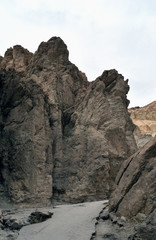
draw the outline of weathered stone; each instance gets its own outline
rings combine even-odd
[[[124,80],[123,76],[115,70],[106,71],[98,78],[93,82],[88,82],[86,76],[73,64],[68,59],[68,52],[67,47],[60,38],[55,37],[46,42],[41,43],[38,49],[33,56],[26,51],[17,46],[7,51],[4,58],[1,63],[0,80],[0,164],[1,168],[0,173],[0,181],[5,187],[9,196],[13,202],[23,204],[46,204],[50,203],[51,198],[71,202],[76,202],[108,198],[113,187],[114,180],[122,162],[129,156],[136,151],[136,145],[133,135],[133,131],[134,127],[127,111],[128,102],[126,95],[129,89],[128,82]],[[17,58],[21,59],[18,64]],[[28,61],[25,63],[25,56]]]
[[[135,220],[137,220],[139,222],[144,221],[147,217],[144,213],[140,213],[140,212],[135,216]]]
[[[132,135],[133,127],[126,112],[126,101],[125,97],[128,90],[128,86],[126,82],[124,82],[122,75],[120,75],[114,70],[104,72],[104,74],[94,82],[90,83],[89,87],[78,98],[78,102],[73,113],[70,115],[67,110],[65,117],[65,121],[63,135],[63,140],[64,150],[63,148],[64,157],[56,160],[54,167],[54,197],[58,199],[61,197],[68,201],[81,201],[108,198],[112,185],[113,180],[116,175],[121,163],[124,159],[128,155],[135,151],[135,144]],[[107,81],[107,74],[112,80],[113,85],[105,87],[105,81]],[[103,89],[100,85],[103,84]]]
[[[6,209],[2,211],[2,216],[0,219],[0,239],[5,240],[9,239],[16,240],[22,227],[32,224],[36,223],[40,223],[52,217],[53,213],[52,214],[50,207],[48,210],[44,208],[35,209],[23,208],[17,208],[15,209]]]
[[[116,178],[116,184],[117,186],[115,190],[112,194],[110,198],[110,211],[114,211],[118,214],[125,217],[130,218],[135,217],[138,213],[142,213],[148,216],[156,207],[156,187],[155,189],[156,183],[156,136],[152,140],[137,152],[124,162]]]
[[[136,231],[133,236],[134,238],[134,239],[151,240],[155,239],[156,233],[156,209],[140,224],[136,225],[135,230]]]
[[[112,222],[113,223],[117,223],[118,219],[118,217],[113,213],[115,212],[110,212],[109,215]]]
[[[39,223],[40,223],[47,220],[48,219],[52,217],[53,213],[49,212],[45,212],[35,211],[34,213],[33,211],[29,217],[29,220],[30,224]]]
[[[23,227],[23,223],[21,222],[19,222],[15,219],[8,219],[6,220],[7,221],[3,220],[3,225],[5,228],[9,228],[11,230],[19,230]]]
[[[140,149],[123,163],[117,176],[115,181],[116,183],[116,188],[113,192],[110,197],[109,208],[110,213],[109,214],[110,218],[98,229],[99,225],[97,228],[97,235],[101,236],[101,232],[108,231],[108,233],[116,232],[118,239],[127,240],[127,239],[132,240],[148,240],[155,239],[156,233],[156,136],[150,142]],[[101,240],[103,238],[96,238],[97,240]],[[103,226],[104,230],[101,230]],[[109,228],[106,227],[108,224]]]
[[[103,212],[99,215],[99,219],[100,218],[103,220],[107,220],[109,218],[109,214],[108,210],[103,210]]]
[[[32,58],[33,54],[28,51],[29,50],[23,48],[22,46],[18,45],[17,45],[12,48],[9,48],[6,52],[4,58],[1,58],[0,61],[0,69],[12,70],[14,69],[18,72],[22,72],[26,70],[26,68],[30,62],[31,58]]]
[[[140,107],[132,108],[128,110],[130,114],[131,118],[133,122],[136,126],[135,131],[134,129],[134,134],[138,147],[141,147],[145,145],[152,137],[156,136],[156,101],[153,102],[143,107]]]

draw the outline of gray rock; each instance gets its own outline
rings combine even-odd
[[[108,211],[104,211],[98,216],[103,220],[107,220],[109,218],[109,214]]]
[[[24,225],[24,224],[16,219],[10,219],[12,218],[9,219],[5,220],[7,219],[3,219],[3,228],[7,228],[11,230],[20,230]]]
[[[22,227],[36,223],[40,223],[52,217],[53,213],[50,211],[51,209],[48,210],[43,208],[36,209],[30,209],[26,208],[28,209],[10,209],[4,210],[2,211],[2,215],[0,221],[0,239],[5,240],[11,239],[13,240],[17,239],[18,235],[19,232]]]
[[[53,213],[49,212],[45,212],[35,211],[34,213],[33,211],[29,217],[29,220],[28,220],[30,224],[39,223],[45,221],[50,218],[52,217]]]

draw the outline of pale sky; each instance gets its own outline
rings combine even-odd
[[[128,97],[131,103],[130,106],[143,106],[155,100],[156,100],[156,63],[155,59],[156,55],[156,0],[81,0],[77,1],[71,0],[0,0],[0,28],[1,32],[0,47],[0,55],[4,55],[5,51],[10,47],[19,44],[26,48],[31,52],[35,52],[42,41],[46,41],[55,36],[61,37],[67,45],[70,54],[69,59],[82,71],[86,73],[89,81],[95,80],[104,70],[115,69],[125,77],[125,79],[129,79],[130,90]]]

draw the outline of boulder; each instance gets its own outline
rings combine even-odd
[[[49,212],[45,212],[35,211],[36,212],[32,212],[30,215],[28,220],[30,224],[39,223],[40,223],[47,220],[48,219],[52,217],[53,213]]]

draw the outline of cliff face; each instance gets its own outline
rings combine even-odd
[[[88,200],[103,199],[108,197],[112,188],[113,182],[120,166],[124,159],[125,159],[136,151],[136,146],[133,135],[133,131],[134,127],[127,111],[128,100],[125,98],[129,88],[122,75],[115,70],[106,71],[98,78],[93,82],[88,82],[84,73],[80,72],[78,68],[68,60],[68,51],[66,46],[60,38],[55,37],[46,42],[41,43],[34,55],[19,46],[9,49],[0,61],[0,136],[1,140],[0,145],[0,180],[10,198],[17,203],[33,203],[46,204],[50,202],[51,198],[71,202],[76,202]]]
[[[129,233],[132,237],[128,239],[141,239],[146,240],[155,239],[156,233],[156,136],[123,163],[118,173],[115,181],[116,185],[116,189],[113,192],[110,197],[110,204],[109,208],[110,212],[114,212],[119,221],[124,225],[124,229],[127,233],[127,237]],[[126,220],[122,222],[119,218]],[[121,228],[119,232],[123,231]],[[129,220],[129,225],[127,221],[127,220]]]
[[[142,148],[124,162],[120,170],[117,175],[116,179],[116,183],[117,187],[111,196],[110,201],[110,210],[116,212],[122,216],[129,218],[135,217],[138,213],[142,213],[148,215],[155,209],[156,205],[156,201],[155,197],[156,191],[155,187],[156,185],[156,137],[155,137]]]
[[[143,107],[138,107],[129,109],[129,111],[131,118],[133,122],[136,126],[134,133],[135,138],[139,148],[145,145],[152,137],[156,136],[156,101],[155,101]]]

